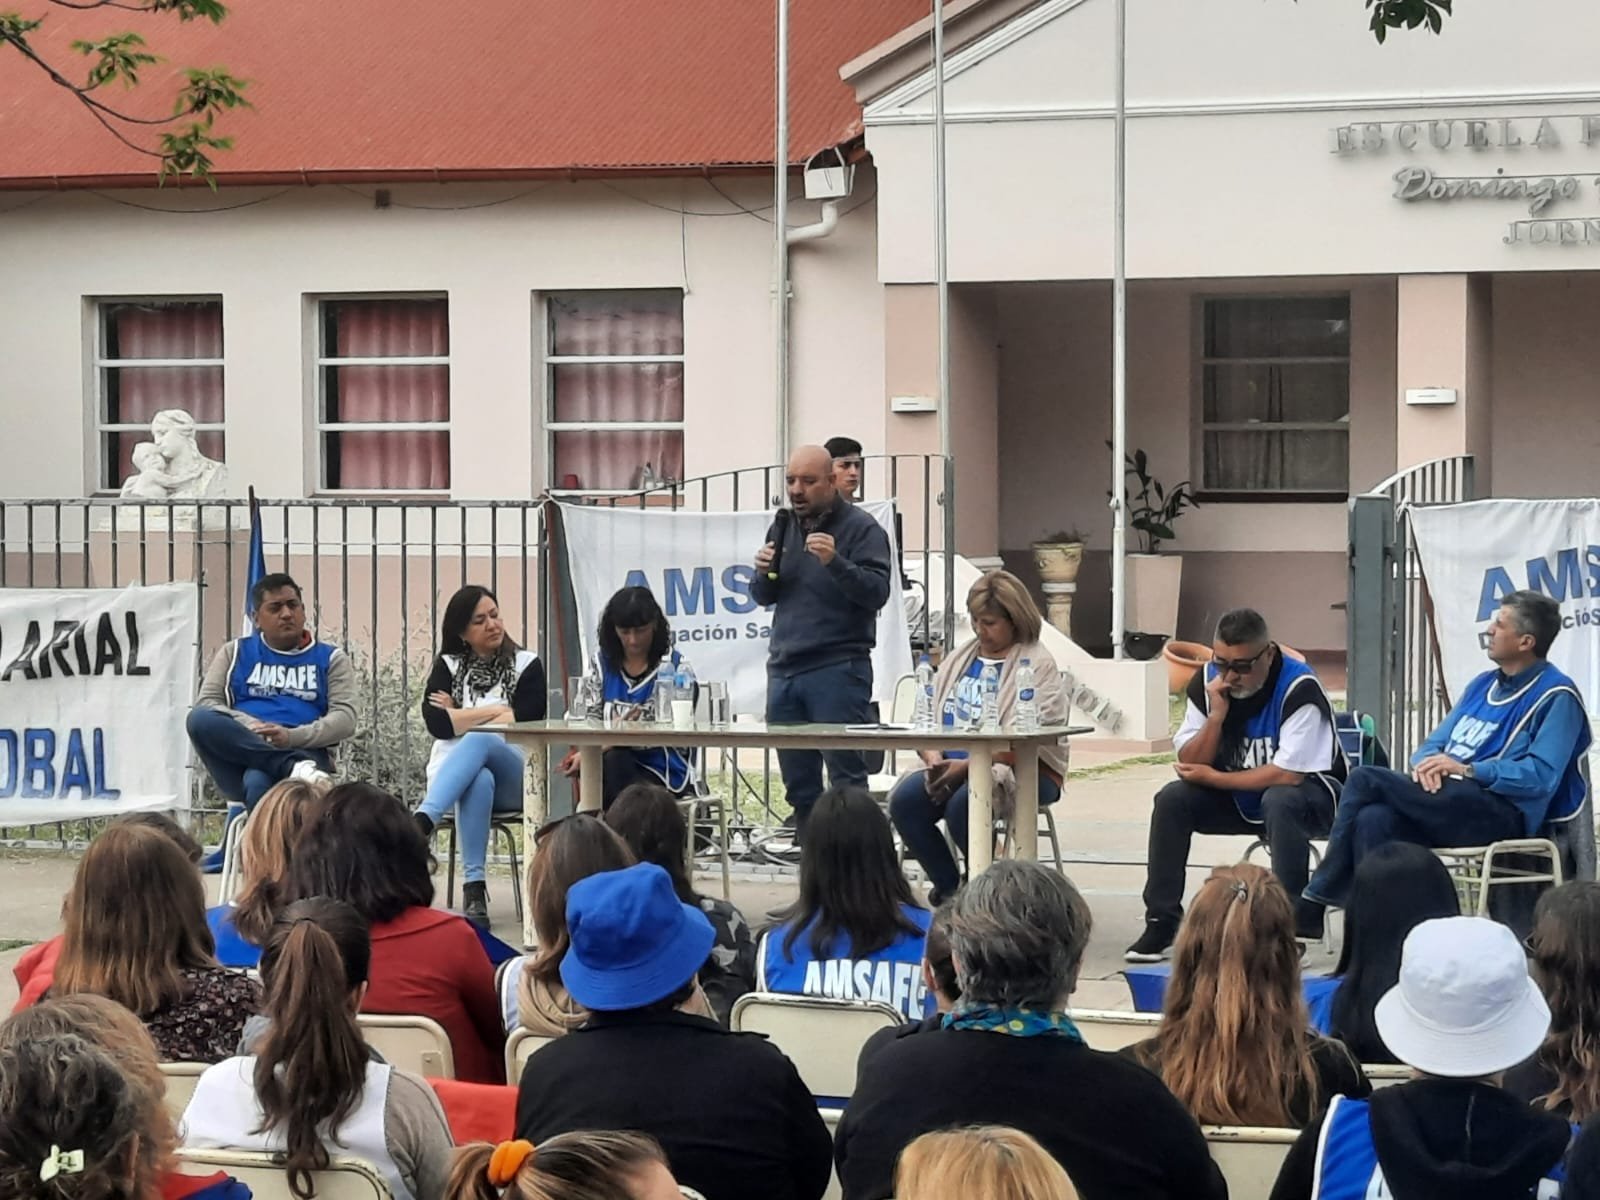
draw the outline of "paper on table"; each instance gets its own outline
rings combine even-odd
[[[870,723],[866,724],[847,725],[844,729],[848,732],[911,731],[915,728],[912,724],[895,723]]]

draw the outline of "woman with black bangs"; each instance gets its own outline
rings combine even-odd
[[[623,587],[609,599],[598,624],[596,663],[600,678],[603,702],[614,721],[652,719],[657,675],[665,660],[675,675],[687,662],[674,647],[667,618],[648,587]],[[681,750],[658,747],[631,746],[608,748],[603,755],[602,804],[607,810],[624,789],[635,783],[658,784],[676,796],[685,796],[693,789],[693,761]],[[564,758],[561,769],[571,778],[580,773],[576,749]]]

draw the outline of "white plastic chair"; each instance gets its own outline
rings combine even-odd
[[[248,810],[243,810],[226,823],[222,840],[223,859],[219,883],[219,903],[227,904],[236,899],[242,880],[240,853],[239,849],[245,826],[250,814]]]
[[[551,1037],[538,1035],[523,1027],[519,1027],[511,1033],[507,1041],[505,1051],[506,1077],[508,1085],[513,1086],[519,1085],[528,1060],[535,1052],[556,1039]]]
[[[1230,1200],[1268,1200],[1288,1151],[1298,1137],[1299,1130],[1282,1128],[1239,1126],[1204,1126],[1203,1131],[1212,1157],[1224,1176]]]
[[[425,1077],[455,1079],[452,1047],[447,1033],[439,1023],[428,1017],[417,1015],[394,1015],[361,1013],[356,1017],[364,1040],[377,1051],[389,1065]]]
[[[899,677],[894,688],[887,722],[894,724],[910,724],[914,718],[916,697],[916,679],[914,674],[906,674]],[[898,777],[896,751],[887,751],[885,759],[885,770],[868,777],[867,789],[880,803],[884,801]]]
[[[900,1011],[886,1004],[752,991],[736,1001],[730,1018],[733,1031],[762,1033],[791,1059],[813,1096],[847,1098],[854,1092],[859,1051],[871,1035],[881,1030],[905,1023]]]
[[[178,1166],[182,1174],[209,1175],[222,1170],[245,1184],[256,1200],[297,1200],[289,1186],[288,1173],[280,1154],[252,1151],[180,1148],[177,1152]],[[387,1184],[375,1168],[363,1160],[346,1156],[333,1156],[328,1167],[311,1173],[315,1200],[392,1200],[392,1194]]]
[[[1153,1036],[1157,1031],[1161,1018],[1160,1014],[1117,1010],[1070,1010],[1069,1015],[1091,1049],[1103,1051],[1115,1051]]]
[[[166,1077],[165,1106],[176,1121],[182,1117],[197,1086],[199,1078],[210,1064],[198,1062],[164,1062],[160,1064],[161,1073]]]
[[[1362,1071],[1374,1090],[1398,1085],[1417,1077],[1417,1073],[1410,1067],[1402,1064],[1361,1064]]]

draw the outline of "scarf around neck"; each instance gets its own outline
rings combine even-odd
[[[462,706],[468,693],[479,699],[499,691],[505,703],[510,703],[519,676],[516,667],[517,647],[507,638],[497,653],[488,657],[480,657],[468,650],[462,657],[462,661],[452,680],[452,698],[458,706]]]
[[[1021,1008],[1012,1008],[974,1004],[959,1004],[943,1018],[942,1027],[946,1029],[977,1030],[1015,1037],[1039,1037],[1062,1038],[1084,1044],[1081,1033],[1067,1013]]]

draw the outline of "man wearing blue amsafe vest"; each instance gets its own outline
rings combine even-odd
[[[1326,907],[1345,905],[1356,865],[1373,848],[1396,839],[1431,847],[1484,845],[1499,840],[1539,836],[1549,823],[1573,819],[1583,803],[1585,786],[1579,764],[1591,741],[1583,700],[1573,681],[1546,659],[1561,626],[1560,608],[1553,599],[1531,590],[1507,594],[1484,636],[1488,657],[1495,667],[1473,679],[1442,723],[1412,755],[1410,776],[1383,768],[1361,767],[1350,773],[1323,862],[1305,888],[1297,910],[1297,926],[1304,936],[1320,935]]]
[[[1242,607],[1223,614],[1215,629],[1212,661],[1195,673],[1187,690],[1186,716],[1175,736],[1177,778],[1155,796],[1148,841],[1145,930],[1124,955],[1129,962],[1157,962],[1171,950],[1181,917],[1187,862],[1193,834],[1254,834],[1268,843],[1272,869],[1292,899],[1298,896],[1309,871],[1310,839],[1328,833],[1346,767],[1333,725],[1331,704],[1315,673],[1304,662],[1286,657],[1271,639],[1265,619],[1257,611]]]
[[[300,586],[287,574],[268,574],[251,589],[257,632],[224,645],[209,665],[186,725],[191,744],[229,804],[228,820],[253,807],[273,784],[290,776],[331,782],[331,748],[355,733],[355,681],[349,658],[341,649],[315,640],[308,627]],[[221,870],[221,848],[202,864],[207,871]]]

